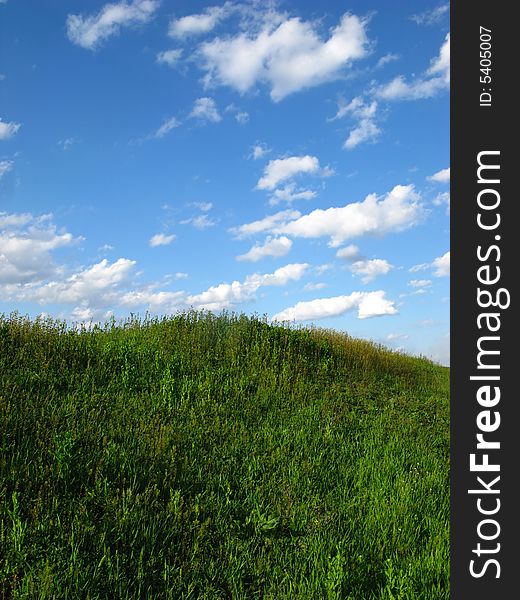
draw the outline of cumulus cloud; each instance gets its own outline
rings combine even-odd
[[[285,256],[291,249],[293,243],[288,237],[283,236],[276,238],[268,237],[264,243],[265,244],[256,244],[246,253],[235,258],[240,261],[245,261],[256,262],[266,257],[278,257]]]
[[[359,319],[363,319],[378,316],[398,314],[393,301],[387,300],[383,290],[372,292],[354,292],[349,295],[345,295],[308,301],[302,301],[293,306],[283,310],[272,317],[272,321],[307,321],[339,316],[347,312],[357,309],[357,315]]]
[[[365,259],[361,254],[358,247],[353,244],[337,250],[336,257],[344,259],[350,262],[349,270],[355,275],[361,277],[362,282],[366,284],[372,281],[377,277],[381,275],[386,275],[390,270],[394,268],[386,259]]]
[[[450,34],[448,33],[437,57],[432,60],[430,66],[423,75],[408,83],[402,75],[397,77],[387,84],[380,86],[375,92],[378,97],[385,100],[413,100],[430,98],[436,95],[440,92],[449,88],[450,80]]]
[[[350,132],[344,144],[344,148],[351,150],[363,142],[375,142],[381,133],[381,131],[375,121],[377,113],[378,105],[377,101],[373,100],[367,102],[361,97],[355,97],[350,103],[346,104],[343,100],[339,102],[338,110],[335,116],[328,121],[333,121],[349,115],[357,121],[356,125]]]
[[[222,118],[218,111],[215,101],[209,97],[201,97],[196,100],[189,117],[216,123],[222,120]]]
[[[280,15],[266,21],[260,31],[242,32],[232,37],[215,39],[200,45],[201,66],[206,72],[205,85],[229,85],[243,94],[259,83],[264,83],[270,87],[272,100],[278,102],[288,95],[339,78],[353,62],[368,55],[369,46],[366,30],[367,21],[349,13],[345,13],[337,26],[331,30],[329,38],[323,41],[317,33],[315,24]]]
[[[230,284],[224,283],[211,287],[200,294],[192,295],[187,297],[188,304],[204,309],[211,310],[219,310],[230,307],[234,304],[254,299],[256,291],[261,287],[268,286],[281,286],[285,285],[292,280],[299,280],[303,275],[308,267],[308,263],[293,263],[280,268],[275,271],[271,274],[254,274],[247,276],[244,282],[235,281]]]
[[[377,277],[381,275],[385,275],[390,272],[390,270],[394,268],[386,259],[371,259],[369,260],[363,260],[355,261],[350,267],[351,272],[355,275],[360,276],[362,283],[366,284],[372,281]]]
[[[26,298],[44,304],[54,303],[61,304],[80,304],[105,305],[113,302],[117,296],[119,285],[127,280],[136,263],[130,259],[120,258],[111,264],[106,258],[99,262],[67,277],[64,281],[52,281],[41,286],[27,291]]]
[[[308,214],[288,222],[277,225],[272,228],[272,232],[300,237],[311,238],[326,236],[330,236],[330,245],[335,248],[348,239],[368,234],[375,234],[380,235],[393,232],[400,232],[420,222],[424,216],[424,210],[419,202],[420,198],[412,185],[403,186],[398,184],[387,194],[379,197],[375,194],[370,194],[361,202],[350,203],[342,207],[323,209],[317,209]]]
[[[0,213],[0,294],[4,300],[10,301],[69,306],[69,316],[76,320],[102,320],[119,308],[143,308],[152,312],[174,312],[191,306],[215,310],[231,306],[239,302],[255,300],[256,291],[265,286],[283,286],[290,282],[300,280],[308,268],[308,263],[292,263],[266,274],[256,273],[247,276],[243,282],[224,283],[214,286],[198,294],[189,294],[180,290],[162,290],[159,283],[139,284],[135,272],[136,261],[125,258],[119,258],[112,262],[104,259],[94,264],[71,269],[54,262],[54,252],[59,248],[72,246],[84,238],[76,237],[65,231],[58,231],[50,215],[34,216],[29,213]],[[169,236],[158,234],[150,240],[152,246],[170,243]],[[185,273],[180,272],[164,280],[181,279],[187,277]]]
[[[150,21],[159,6],[159,0],[135,0],[131,2],[123,1],[104,5],[98,13],[89,16],[69,14],[66,21],[67,33],[70,41],[86,49],[93,50],[110,37],[119,33],[121,28],[141,25]]]
[[[52,257],[52,252],[57,249],[78,243],[82,238],[73,236],[67,232],[59,232],[53,222],[51,215],[34,216],[30,213],[16,213],[12,214],[0,212],[0,284],[32,284],[40,282],[46,278],[57,274],[59,270]]]
[[[263,175],[257,183],[257,189],[261,189],[274,190],[279,183],[289,180],[302,173],[307,173],[325,176],[332,174],[332,170],[329,167],[321,168],[317,157],[308,155],[302,156],[293,156],[286,158],[271,160],[265,168]]]
[[[283,187],[284,188],[275,189],[269,200],[269,204],[272,206],[279,204],[281,202],[290,202],[302,199],[312,199],[317,195],[315,191],[296,187],[295,183],[290,183]]]
[[[375,68],[381,68],[387,64],[399,60],[399,55],[391,53],[387,53],[387,54],[381,57],[378,61]]]
[[[182,49],[171,49],[164,51],[160,52],[156,55],[156,59],[157,63],[161,64],[165,64],[171,67],[176,66],[182,54]]]
[[[21,124],[13,122],[4,122],[0,116],[0,140],[5,140],[9,139],[15,135],[20,128]]]
[[[336,252],[336,257],[352,261],[357,259],[361,257],[359,248],[356,245],[352,244],[345,247],[341,248]]]
[[[350,150],[356,147],[363,142],[378,140],[377,139],[381,133],[381,129],[377,126],[373,120],[367,119],[361,119],[356,127],[350,131],[349,135],[344,144],[344,148]]]
[[[232,228],[229,230],[233,235],[239,239],[272,230],[281,224],[291,220],[296,219],[301,216],[301,213],[295,210],[289,210],[280,211],[274,214],[259,220]]]
[[[208,33],[216,27],[218,23],[229,16],[233,10],[233,3],[227,2],[222,6],[216,6],[208,7],[203,13],[189,15],[172,20],[169,25],[168,35],[174,38],[181,39],[192,36]]]
[[[438,277],[449,276],[450,272],[450,251],[448,251],[441,256],[436,258],[430,263],[423,263],[417,264],[411,267],[408,271],[413,273],[427,270],[434,269],[433,276]]]
[[[440,277],[449,276],[450,272],[450,251],[449,251],[439,257],[435,258],[431,265],[435,269],[433,273],[434,277]]]
[[[168,235],[163,233],[159,233],[152,236],[149,241],[149,246],[154,247],[170,245],[174,241],[176,236],[174,234]]]
[[[437,172],[432,175],[427,177],[427,180],[439,183],[448,183],[450,180],[450,168],[448,167]]]
[[[145,307],[152,312],[166,311],[170,312],[191,307],[208,310],[217,311],[228,308],[243,302],[250,302],[254,300],[259,289],[266,286],[282,286],[291,281],[299,280],[304,274],[308,266],[305,262],[286,265],[269,274],[261,274],[255,273],[246,277],[244,281],[234,281],[230,283],[223,283],[213,286],[198,294],[187,294],[181,291],[158,291],[151,286],[121,292],[117,299],[118,305],[135,308]]]

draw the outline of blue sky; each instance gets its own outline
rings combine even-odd
[[[18,311],[33,316],[43,313],[78,322],[149,313],[161,315],[192,307],[218,311],[226,309],[336,329],[449,364],[449,5],[423,1],[223,2],[129,0],[109,3],[93,0],[0,0],[0,312]]]

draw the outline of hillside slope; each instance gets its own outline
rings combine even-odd
[[[0,459],[0,598],[159,598],[372,599],[449,598],[449,370],[336,332],[274,326],[256,318],[195,312],[168,318],[106,325],[78,332],[51,320],[30,321],[16,315],[0,318],[0,433],[3,452]]]

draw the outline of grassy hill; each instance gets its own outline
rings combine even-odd
[[[0,598],[77,599],[149,598],[196,599],[449,599],[449,370],[422,359],[399,355],[371,343],[326,330],[291,329],[244,316],[195,312],[162,319],[132,320],[79,331],[50,320],[30,321],[17,315],[0,318]]]

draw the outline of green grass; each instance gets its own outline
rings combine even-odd
[[[31,321],[16,314],[0,318],[0,599],[65,599],[271,599],[412,600],[449,598],[449,371],[424,359],[396,354],[371,343],[328,330],[291,329],[240,315],[193,312],[162,319],[137,320],[78,330],[50,320]]]

